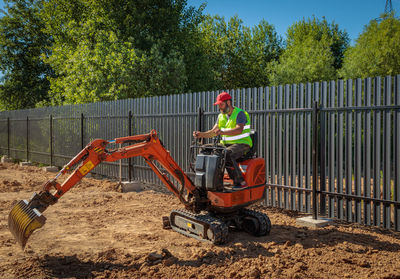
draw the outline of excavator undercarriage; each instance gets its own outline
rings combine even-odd
[[[39,193],[34,193],[29,201],[25,200],[18,201],[13,207],[8,218],[9,229],[23,249],[32,233],[43,226],[47,220],[43,214],[47,207],[54,204],[86,175],[102,162],[110,162],[133,157],[142,157],[165,185],[181,202],[185,208],[173,210],[168,218],[164,218],[163,222],[164,228],[170,228],[179,233],[203,241],[219,244],[225,243],[228,239],[228,233],[230,229],[243,230],[255,236],[263,236],[269,234],[271,227],[271,222],[266,214],[245,208],[263,199],[265,191],[265,163],[263,158],[250,158],[239,163],[248,186],[240,189],[234,188],[228,175],[224,172],[226,155],[224,148],[216,145],[205,152],[200,151],[196,156],[194,167],[195,176],[193,180],[183,171],[170,155],[169,151],[165,149],[156,132],[153,130],[148,134],[124,137],[109,141],[100,139],[96,139],[90,143],[66,165],[62,169],[55,178],[46,182]],[[125,146],[111,150],[106,148],[109,143],[123,144]],[[62,184],[58,183],[57,179],[68,172],[72,173]]]

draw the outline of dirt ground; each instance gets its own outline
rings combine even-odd
[[[16,243],[8,229],[7,219],[13,200],[29,199],[34,191],[39,191],[42,184],[49,179],[54,177],[54,173],[46,173],[39,167],[2,163],[0,167],[0,278],[222,278],[400,278],[400,233],[359,226],[354,224],[335,223],[322,229],[312,229],[295,225],[298,214],[259,206],[254,207],[270,216],[273,227],[269,236],[254,237],[242,232],[231,232],[228,244],[216,246],[183,236],[171,230],[162,230],[162,216],[168,216],[171,209],[182,208],[177,199],[162,187],[147,185],[142,192],[120,193],[114,181],[102,179],[86,178],[43,213],[47,218],[47,224],[31,236],[24,252]]]

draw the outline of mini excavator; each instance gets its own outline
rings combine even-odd
[[[55,178],[46,182],[39,193],[34,193],[30,200],[22,200],[15,203],[9,215],[8,220],[9,229],[23,249],[30,235],[45,224],[46,219],[42,213],[51,205],[55,204],[58,200],[101,162],[111,162],[123,159],[141,156],[171,192],[180,199],[185,208],[174,210],[163,221],[164,228],[170,228],[184,235],[215,244],[222,244],[227,241],[229,228],[234,228],[245,231],[256,236],[263,236],[269,234],[271,227],[270,220],[266,214],[245,208],[263,199],[265,194],[265,159],[252,157],[252,150],[239,164],[248,187],[236,189],[229,177],[225,172],[226,149],[216,144],[204,150],[199,149],[194,164],[195,175],[193,180],[183,171],[171,156],[169,151],[165,149],[156,131],[154,130],[147,134],[124,137],[109,141],[101,139],[95,139],[90,143],[66,165],[62,168]],[[57,182],[58,178],[68,172],[72,173],[61,184]],[[118,148],[112,150],[106,148],[109,143],[123,144]]]

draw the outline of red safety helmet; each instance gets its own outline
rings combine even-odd
[[[230,100],[232,100],[232,98],[230,94],[226,92],[223,92],[221,93],[217,96],[216,101],[214,104],[214,105],[218,105],[225,101]]]

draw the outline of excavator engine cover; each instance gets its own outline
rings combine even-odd
[[[8,217],[8,223],[9,229],[14,236],[17,241],[21,246],[24,250],[24,248],[28,239],[34,230],[41,228],[45,223],[46,219],[36,208],[32,208],[28,205],[28,201],[24,200],[21,200],[15,204],[10,213]]]
[[[195,169],[196,172],[195,177],[195,187],[210,191],[221,191],[223,188],[223,172],[221,169],[221,157],[214,154],[210,155],[204,154],[198,154],[196,158]]]

